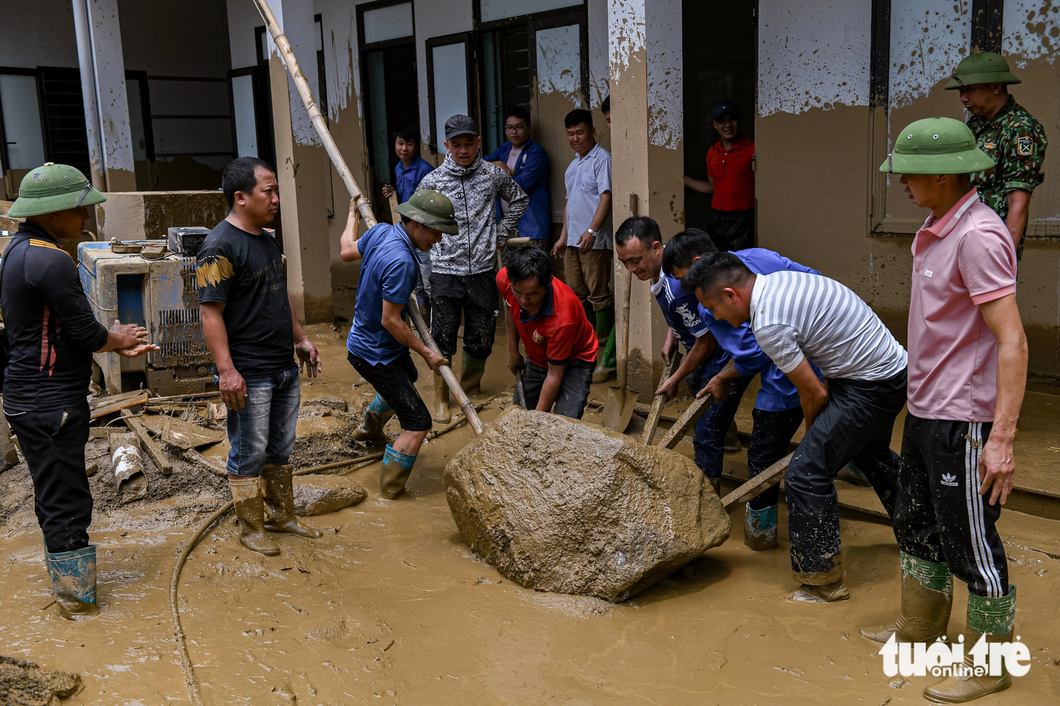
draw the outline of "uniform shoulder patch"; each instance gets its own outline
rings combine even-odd
[[[43,247],[56,250],[60,250],[61,248],[55,244],[49,242],[44,240],[34,238],[30,238],[29,242],[31,246],[39,247]]]
[[[1031,156],[1033,153],[1033,139],[1029,136],[1021,136],[1017,138],[1016,151],[1019,156]]]
[[[997,147],[997,143],[993,140],[986,140],[983,145],[983,149],[994,149]]]

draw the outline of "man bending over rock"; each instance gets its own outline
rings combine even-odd
[[[512,249],[507,255],[507,266],[496,275],[497,286],[508,306],[506,321],[510,361],[508,366],[516,376],[522,376],[526,407],[580,420],[587,402],[598,349],[598,339],[576,294],[565,284],[553,278],[553,258],[544,250],[525,246]],[[521,340],[530,360],[526,366],[518,346]]]

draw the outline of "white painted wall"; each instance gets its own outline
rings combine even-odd
[[[937,83],[952,74],[954,67],[968,54],[971,38],[971,2],[954,4],[952,0],[892,0],[891,11],[890,55],[891,61],[889,75],[891,108],[898,108],[908,105],[929,94]]]
[[[1060,56],[1060,3],[1040,0],[1005,0],[1003,16],[1003,36],[1002,51],[1016,67],[1025,68],[1028,60],[1045,59],[1052,66]]]
[[[314,97],[319,97],[314,14],[314,8],[301,0],[272,0],[270,5],[284,34],[291,46],[303,75]],[[293,137],[297,144],[309,146],[322,144],[309,116],[304,103],[292,78],[288,75]],[[268,41],[270,56],[278,56],[278,49],[269,34]]]
[[[871,0],[761,0],[759,7],[759,68],[758,115],[763,117],[778,113],[798,114],[814,108],[828,109],[835,106],[859,106],[868,104],[871,33]]]
[[[314,10],[321,15],[324,32],[325,72],[328,101],[327,109],[330,120],[340,120],[340,112],[352,104],[356,106],[358,117],[362,117],[362,105],[358,97],[360,93],[360,75],[357,39],[357,5],[362,3],[352,3],[347,0],[314,0]]]
[[[74,67],[78,65],[76,42],[72,9],[70,0],[35,0],[32,4],[8,3],[0,27],[0,67],[35,68],[39,66]],[[17,9],[11,5],[20,5]]]
[[[648,59],[647,98],[649,109],[649,144],[673,150],[677,150],[683,138],[683,68],[681,0],[652,0],[648,5],[646,16],[646,51]]]

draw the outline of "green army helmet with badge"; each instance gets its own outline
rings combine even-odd
[[[1018,84],[1022,81],[1011,72],[1008,63],[1001,55],[990,52],[980,52],[965,57],[958,65],[954,71],[951,79],[946,86],[946,90],[953,90],[972,85],[993,83],[1010,84]]]
[[[456,235],[459,231],[453,204],[444,194],[434,190],[425,189],[416,191],[406,202],[396,207],[398,213],[427,227],[447,234]]]
[[[984,152],[978,148],[974,134],[963,122],[951,118],[937,117],[915,121],[900,132],[891,153],[878,169],[882,172],[896,174],[964,174],[989,169],[995,166],[995,161]]]
[[[94,205],[106,201],[106,197],[94,188],[82,172],[74,167],[68,165],[49,163],[30,171],[21,181],[18,197],[7,214],[13,218],[23,218],[42,215],[80,207]]]

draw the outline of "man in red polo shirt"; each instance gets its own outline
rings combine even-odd
[[[1004,547],[995,526],[1014,481],[1013,441],[1026,383],[1028,348],[1015,297],[1017,262],[1015,244],[1004,222],[991,208],[980,202],[968,174],[993,168],[995,161],[977,147],[974,135],[962,122],[948,118],[930,118],[912,123],[899,134],[893,152],[879,169],[901,175],[900,181],[913,203],[933,211],[914,239],[912,285],[908,338],[908,416],[904,427],[898,497],[893,517],[903,573],[901,617],[893,624],[861,631],[872,640],[931,643],[946,634],[953,598],[953,575],[969,585],[964,671],[925,690],[925,697],[934,702],[959,703],[1007,688],[1012,682],[1006,670],[975,677],[973,648],[984,636],[987,643],[1012,642],[1016,603],[1015,586],[1010,585]]]
[[[506,267],[496,275],[497,286],[508,306],[506,321],[510,358],[509,367],[513,373],[522,378],[527,409],[547,412],[551,410],[560,415],[580,419],[587,403],[598,347],[596,334],[577,295],[565,284],[553,278],[553,258],[544,250],[528,247],[516,247],[506,254]],[[519,347],[521,340],[530,361],[525,366]]]
[[[740,134],[739,126],[740,112],[738,106],[730,101],[722,101],[715,106],[713,112],[713,126],[722,138],[710,148],[706,156],[709,177],[706,181],[684,176],[684,182],[687,187],[704,194],[713,194],[707,230],[720,251],[734,251],[755,247],[754,207],[755,203],[754,160],[754,141]]]

